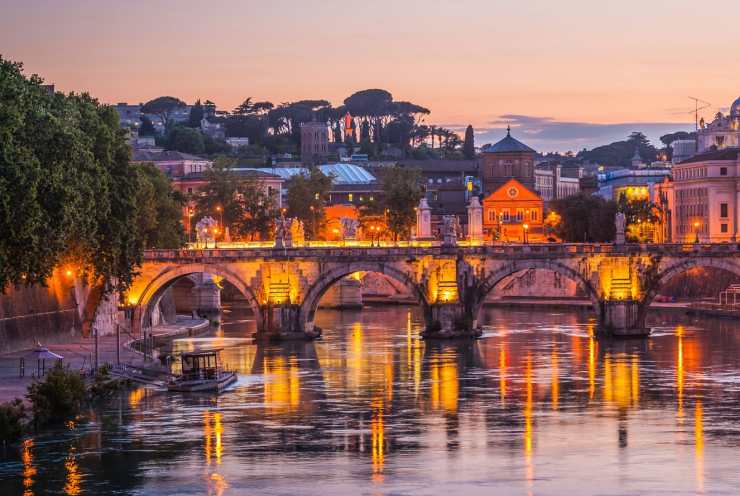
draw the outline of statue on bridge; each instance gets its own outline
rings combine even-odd
[[[615,243],[618,244],[625,244],[625,236],[626,218],[625,214],[621,212],[617,212],[615,216],[615,226],[616,230]]]
[[[290,234],[292,246],[303,246],[305,243],[305,234],[304,223],[300,219],[296,218],[291,218],[290,229]]]
[[[275,220],[275,248],[292,248],[292,238],[291,227],[292,219],[281,216]]]
[[[353,240],[356,239],[357,229],[359,224],[357,220],[352,218],[345,217],[341,217],[340,219],[342,234],[342,239],[346,240],[347,239]]]
[[[458,234],[460,230],[459,219],[454,215],[443,215],[443,222],[441,234],[442,234],[442,246],[457,246]]]
[[[196,238],[198,243],[208,244],[210,242],[215,240],[216,230],[218,223],[213,217],[207,216],[199,220],[195,227],[196,231]]]

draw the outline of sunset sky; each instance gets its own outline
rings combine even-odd
[[[714,0],[703,9],[696,1],[477,0],[313,1],[282,0],[146,1],[68,0],[62,1],[0,0],[0,55],[24,63],[28,73],[37,73],[63,91],[88,91],[105,103],[142,102],[160,95],[174,95],[190,103],[197,98],[214,100],[220,108],[232,109],[247,96],[276,103],[307,98],[324,98],[336,105],[355,90],[377,87],[389,90],[396,99],[413,101],[433,110],[426,122],[455,128],[471,123],[476,127],[478,144],[496,140],[509,122],[517,136],[540,151],[578,149],[617,140],[638,129],[654,138],[667,131],[693,128],[691,95],[712,102],[704,117],[726,109],[740,93],[740,1]]]

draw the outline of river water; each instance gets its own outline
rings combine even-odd
[[[573,311],[488,309],[484,338],[471,343],[426,343],[418,339],[421,318],[416,308],[380,307],[357,312],[320,311],[317,322],[326,332],[319,342],[256,346],[243,339],[254,325],[237,307],[226,316],[224,327],[210,336],[176,341],[175,348],[224,347],[223,361],[240,372],[239,382],[221,396],[171,394],[137,388],[86,416],[90,419],[28,439],[19,450],[8,449],[0,462],[0,494],[210,494],[285,495],[582,494],[740,494],[740,323],[664,314],[652,316],[653,337],[637,341],[607,341],[593,338],[593,317]]]

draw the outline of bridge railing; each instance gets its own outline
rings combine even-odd
[[[402,256],[453,255],[459,252],[469,255],[504,257],[553,257],[592,254],[635,255],[653,254],[705,256],[740,256],[740,243],[641,244],[583,243],[555,243],[521,244],[501,243],[472,246],[445,247],[437,243],[424,246],[384,246],[380,247],[358,246],[310,246],[287,248],[260,247],[256,248],[227,248],[159,250],[146,250],[143,258],[150,261],[189,260],[212,260],[241,259],[314,257],[333,258],[372,256]]]

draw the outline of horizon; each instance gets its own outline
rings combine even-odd
[[[2,57],[23,63],[26,74],[37,74],[60,91],[88,92],[105,104],[144,102],[161,95],[173,95],[191,104],[197,99],[214,101],[220,109],[231,110],[248,97],[275,103],[320,98],[339,106],[352,92],[369,88],[385,88],[398,100],[409,100],[432,110],[424,122],[460,131],[470,123],[475,128],[477,145],[498,141],[510,124],[514,135],[542,153],[577,151],[624,139],[633,131],[641,131],[656,145],[661,134],[694,128],[691,95],[713,103],[699,115],[708,118],[725,109],[740,95],[740,68],[728,61],[729,48],[740,43],[733,15],[716,16],[704,11],[683,16],[694,4],[684,0],[673,1],[670,12],[660,5],[647,5],[631,0],[615,5],[595,5],[575,0],[559,4],[555,13],[548,2],[532,1],[518,5],[472,0],[458,3],[453,11],[440,2],[411,1],[398,5],[384,1],[368,6],[329,1],[316,5],[277,0],[269,4],[229,1],[210,6],[207,15],[194,0],[178,3],[176,10],[166,1],[119,4],[107,1],[90,4],[81,0],[45,5],[10,0],[4,4],[0,27]],[[740,10],[735,2],[720,0],[714,12]]]

